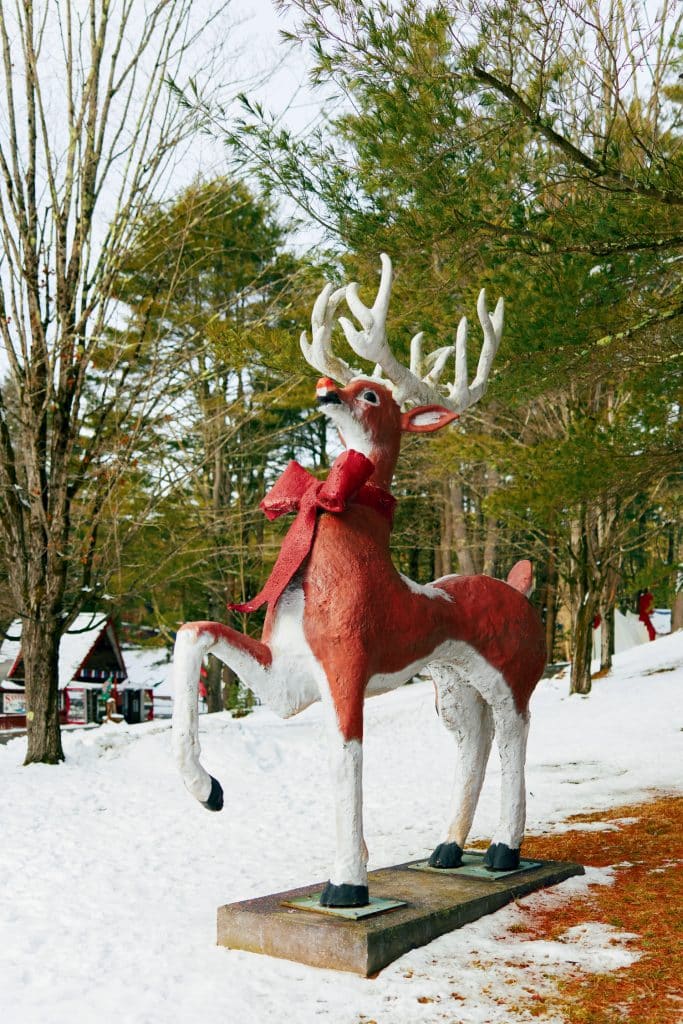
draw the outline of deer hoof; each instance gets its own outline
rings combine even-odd
[[[370,904],[368,886],[348,884],[336,885],[328,881],[320,897],[320,905],[327,907],[363,907]]]
[[[518,869],[520,862],[520,848],[512,849],[503,843],[494,844],[490,845],[484,857],[483,866],[490,871],[508,871]]]
[[[207,800],[202,802],[202,805],[209,810],[216,812],[222,810],[224,802],[223,791],[219,782],[213,777],[211,777],[211,789]]]
[[[446,842],[438,845],[431,855],[428,862],[429,866],[435,868],[450,869],[462,866],[462,849],[456,842]]]

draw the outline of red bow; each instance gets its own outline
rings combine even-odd
[[[392,521],[395,500],[391,494],[367,482],[374,471],[374,464],[360,452],[350,450],[345,452],[335,461],[326,480],[319,481],[295,461],[291,461],[283,474],[259,505],[271,522],[282,515],[296,511],[297,515],[285,538],[272,572],[264,587],[258,595],[245,603],[229,605],[230,609],[242,612],[252,612],[265,603],[275,604],[309,553],[312,546],[319,512],[342,513],[351,501],[370,506]]]

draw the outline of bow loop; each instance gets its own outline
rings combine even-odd
[[[301,500],[307,491],[320,482],[295,460],[290,461],[282,475],[276,482],[268,493],[261,501],[259,506],[269,520],[273,521],[282,515],[298,511]]]
[[[228,605],[233,610],[250,613],[266,602],[275,604],[310,552],[317,524],[318,513],[322,511],[334,514],[342,514],[354,499],[360,503],[374,508],[391,521],[395,501],[391,495],[367,482],[374,471],[374,464],[360,452],[348,450],[335,461],[326,480],[321,482],[293,459],[289,464],[283,474],[260,503],[260,507],[271,522],[283,514],[297,512],[297,516],[288,532],[269,578],[261,592],[248,602]]]
[[[374,464],[360,452],[353,450],[347,450],[334,463],[327,478],[322,485],[318,495],[319,502],[325,510],[336,513],[340,513],[346,508],[348,503],[368,480],[374,471]]]

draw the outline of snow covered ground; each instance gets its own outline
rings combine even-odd
[[[321,711],[315,707],[286,723],[260,708],[247,720],[205,715],[200,721],[205,765],[225,786],[226,806],[222,814],[209,814],[184,791],[171,759],[169,723],[109,726],[65,735],[66,764],[21,768],[26,740],[16,739],[0,749],[1,886],[0,913],[0,1017],[5,1024],[210,1024],[285,1019],[307,1022],[402,1024],[437,1021],[514,1024],[508,1009],[495,1000],[547,991],[549,967],[554,975],[576,962],[594,971],[629,963],[634,955],[617,932],[596,925],[571,930],[561,943],[525,940],[509,930],[520,917],[514,905],[406,955],[372,981],[214,946],[217,905],[327,878],[332,856],[332,822]],[[542,681],[533,700],[528,765],[528,832],[561,830],[567,815],[638,800],[654,788],[674,791],[681,783],[680,741],[683,724],[683,632],[621,654],[612,677],[596,681],[590,698],[567,697],[568,679]],[[431,684],[419,683],[368,702],[365,751],[366,836],[373,868],[427,855],[442,835],[450,786],[450,743],[434,712]],[[471,838],[489,838],[497,817],[498,762],[494,752]],[[551,902],[593,884],[610,884],[610,871],[589,870],[588,875],[526,900]]]

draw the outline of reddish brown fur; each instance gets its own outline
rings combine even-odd
[[[388,389],[374,381],[358,380],[351,383],[342,389],[335,386],[330,382],[325,385],[329,390],[334,389],[374,441],[369,457],[376,467],[371,482],[382,488],[389,489],[400,450],[402,423],[401,412]],[[378,405],[370,405],[360,400],[359,396],[370,388],[378,394],[380,401]]]
[[[511,689],[518,710],[524,711],[545,664],[545,645],[540,616],[524,596],[504,582],[484,576],[446,578],[435,585],[451,597],[449,601],[411,591],[394,568],[389,554],[389,523],[375,511],[354,504],[339,517],[323,513],[318,522],[316,539],[305,569],[303,581],[305,597],[304,630],[307,641],[326,673],[343,735],[348,740],[362,738],[364,692],[372,675],[398,673],[410,664],[427,658],[443,641],[458,640],[469,644],[503,675]],[[377,467],[370,481],[384,487],[389,486],[400,447],[401,413],[388,390],[375,382],[357,381],[336,391],[375,440],[370,457]],[[381,397],[377,407],[358,402],[358,395],[369,386]]]
[[[545,644],[539,615],[526,598],[504,582],[484,576],[446,578],[435,585],[451,597],[451,601],[416,593],[405,584],[389,559],[389,526],[377,512],[354,506],[341,516],[321,515],[316,540],[304,576],[305,609],[304,630],[308,643],[325,670],[339,718],[340,727],[346,740],[362,738],[363,701],[367,683],[374,674],[399,672],[409,664],[424,659],[447,639],[469,643],[506,678],[519,711],[523,711],[545,665]]]
[[[305,637],[327,678],[342,733],[346,740],[363,738],[363,705],[367,684],[374,675],[399,673],[412,663],[423,661],[447,640],[463,641],[479,652],[507,681],[519,711],[524,711],[545,664],[544,634],[539,615],[527,599],[512,586],[487,576],[448,577],[433,584],[450,598],[430,597],[411,589],[394,568],[390,555],[390,522],[377,511],[365,505],[353,504],[342,514],[320,513],[314,543],[303,570]],[[434,425],[412,425],[417,409],[404,418],[387,388],[373,381],[358,380],[341,389],[325,378],[319,385],[335,390],[373,440],[370,457],[376,468],[369,482],[388,489],[400,448],[401,430],[434,431],[454,418],[446,409]],[[276,609],[269,606],[261,642],[220,624],[209,622],[192,623],[193,628],[204,631],[251,655],[264,667],[271,665],[272,655],[268,645]],[[380,396],[379,405],[365,404],[358,396],[370,387]],[[519,570],[516,575],[527,580],[528,572]]]

